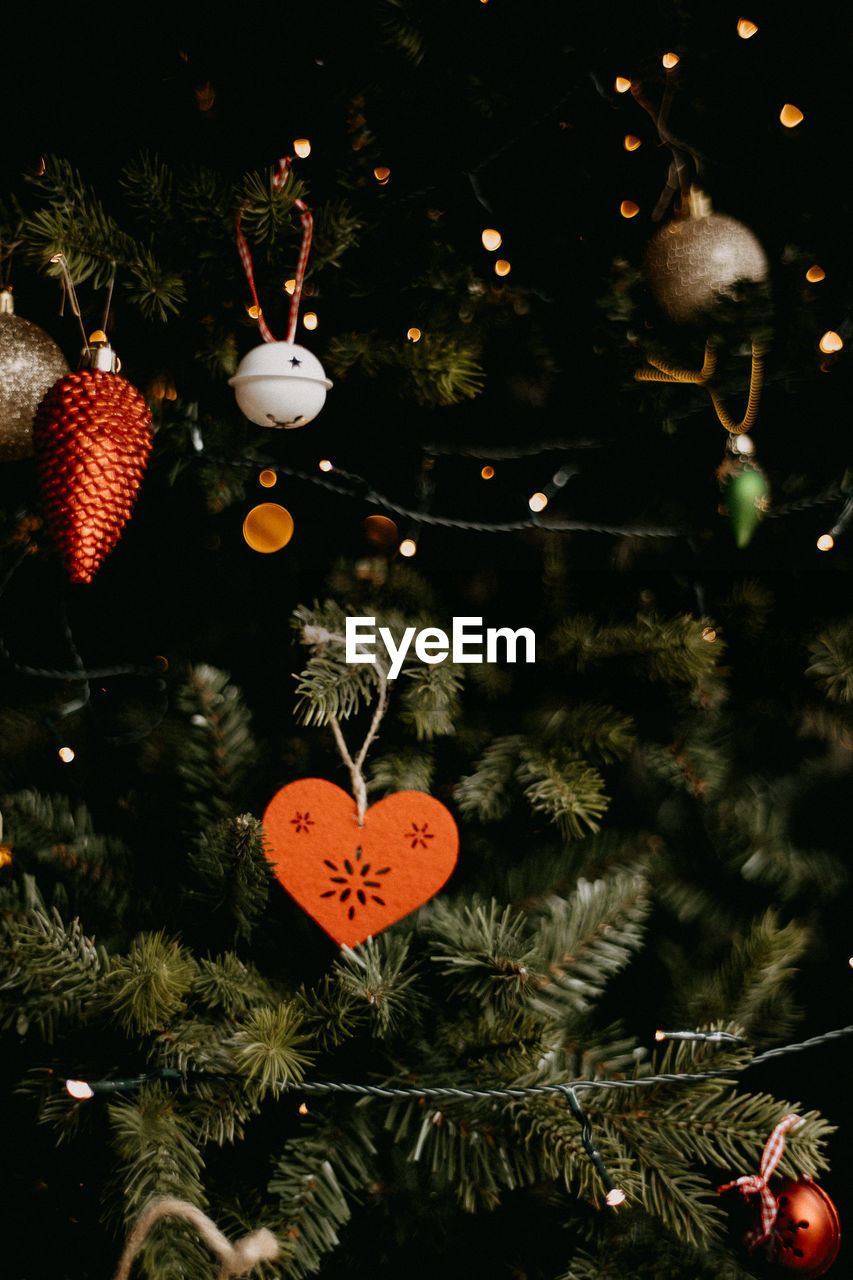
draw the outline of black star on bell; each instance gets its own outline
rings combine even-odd
[[[292,367],[297,367],[301,365],[301,360],[295,356],[290,357],[290,363]]]

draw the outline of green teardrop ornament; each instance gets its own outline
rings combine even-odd
[[[755,467],[746,467],[727,480],[724,496],[737,547],[741,549],[748,545],[762,517],[769,491],[769,484],[763,472]]]

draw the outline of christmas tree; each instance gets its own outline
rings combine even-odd
[[[0,680],[0,934],[8,1275],[15,1280],[109,1277],[120,1264],[152,1280],[222,1276],[478,1276],[565,1280],[843,1274],[850,899],[847,853],[853,657],[847,526],[853,506],[844,418],[849,393],[848,198],[832,184],[850,20],[692,7],[377,0],[258,15],[198,30],[154,21],[127,47],[86,29],[12,69],[9,95],[33,104],[4,158],[0,211]]]

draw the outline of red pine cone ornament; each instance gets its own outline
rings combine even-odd
[[[152,445],[151,415],[143,395],[120,375],[97,369],[85,369],[70,374],[55,383],[39,404],[33,424],[33,439],[46,522],[73,583],[90,583],[108,554],[113,550],[133,509]]]

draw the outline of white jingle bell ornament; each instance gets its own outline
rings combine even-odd
[[[247,353],[228,382],[234,389],[238,406],[248,419],[260,426],[289,429],[303,426],[315,418],[324,405],[327,391],[332,385],[318,359],[304,347],[289,341],[267,342]]]
[[[648,244],[644,266],[645,277],[660,306],[670,319],[679,325],[699,322],[715,306],[721,294],[732,296],[733,287],[741,280],[760,282],[766,280],[768,269],[767,258],[759,241],[747,227],[730,216],[713,213],[708,198],[693,188],[688,201],[690,216],[676,218],[661,229]]]

